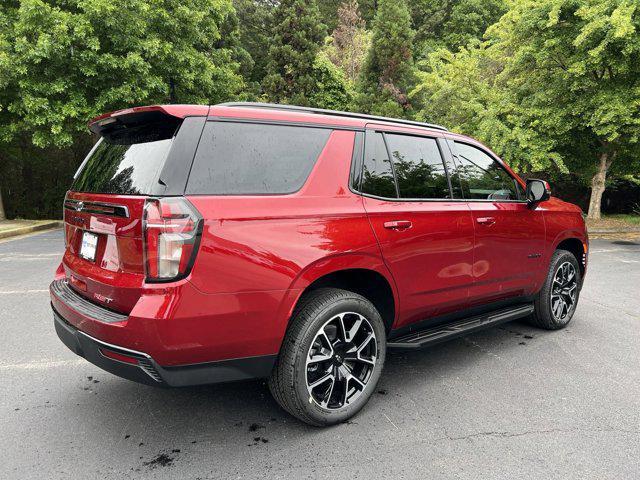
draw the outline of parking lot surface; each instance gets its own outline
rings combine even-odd
[[[236,478],[321,478],[602,479],[640,478],[640,243],[593,239],[588,274],[575,317],[569,327],[556,333],[537,330],[523,323],[511,323],[424,350],[408,353],[390,352],[376,395],[353,421],[326,429],[311,428],[291,418],[276,405],[263,381],[180,389],[160,389],[139,385],[108,374],[71,353],[55,335],[47,290],[63,249],[62,231],[58,230],[0,243],[0,442],[2,479],[129,478],[231,479]]]

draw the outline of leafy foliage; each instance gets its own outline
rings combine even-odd
[[[416,50],[420,56],[425,56],[432,51],[442,47],[455,51],[475,40],[482,38],[487,28],[498,20],[507,10],[506,0],[413,0],[410,4],[414,27],[416,31]]]
[[[267,57],[264,53],[269,51],[271,43],[270,33],[272,26],[273,14],[277,5],[277,0],[233,0],[233,4],[236,10],[237,14],[241,45],[248,53],[249,61],[246,69],[243,73],[251,92],[254,96],[259,94],[260,83],[266,74]]]
[[[320,16],[315,0],[282,0],[274,15],[274,26],[271,46],[268,53],[267,74],[262,83],[264,92],[269,100],[274,102],[291,103],[305,106],[310,104],[309,98],[314,92],[316,81],[314,74],[314,64],[326,32],[325,27],[320,21]]]
[[[213,103],[233,99],[257,99],[336,109],[349,109],[390,116],[415,118],[438,123],[480,139],[521,172],[555,177],[575,187],[575,177],[592,186],[591,215],[597,215],[605,185],[622,176],[637,179],[640,168],[640,4],[633,0],[332,0],[161,0],[7,0],[0,4],[0,186],[9,216],[59,216],[61,199],[74,171],[93,141],[86,128],[87,119],[104,112],[141,104],[164,103]],[[333,32],[327,38],[325,24]]]
[[[241,95],[244,84],[240,71],[240,62],[245,54],[238,41],[236,18],[230,0],[63,0],[23,0],[0,4],[0,160],[0,184],[8,216],[59,216],[61,202],[71,176],[92,142],[86,124],[89,119],[104,112],[141,104],[166,103],[214,103]]]
[[[8,58],[2,61],[0,77],[4,88],[0,94],[0,139],[7,141],[17,134],[29,133],[34,144],[42,147],[52,144],[61,147],[71,145],[77,133],[86,133],[86,120],[106,111],[139,104],[163,102],[204,103],[220,101],[237,95],[243,87],[236,55],[234,31],[222,38],[221,29],[234,14],[230,1],[220,0],[156,1],[146,0],[69,0],[63,1],[23,0],[17,8],[3,7],[3,15],[10,19],[5,37],[14,39],[4,51]]]
[[[476,45],[453,54],[445,51],[438,51],[430,57],[430,72],[423,74],[420,86],[412,93],[422,100],[421,116],[444,120],[455,129],[477,136],[493,146],[513,164],[524,170],[542,170],[554,166],[559,171],[576,171],[591,179],[592,193],[590,216],[598,217],[608,169],[612,167],[619,173],[638,171],[640,120],[640,16],[636,5],[626,0],[520,0],[515,2],[507,14],[487,31],[489,42],[485,45]]]
[[[360,93],[357,99],[357,104],[360,109],[366,112],[399,117],[405,117],[411,106],[407,94],[414,80],[413,53],[413,41],[414,33],[411,27],[411,19],[407,5],[404,0],[380,0],[375,18],[373,22],[372,41],[361,75]]]
[[[337,28],[342,19],[340,9],[346,2],[343,0],[320,0],[318,4],[323,23],[327,26],[328,31],[332,31]],[[374,18],[379,0],[358,0],[357,3],[363,19],[369,27]]]
[[[416,117],[423,121],[440,123],[455,131],[475,137],[498,152],[511,166],[521,171],[540,171],[554,166],[560,171],[567,171],[561,155],[553,152],[554,142],[530,128],[525,119],[518,115],[518,105],[499,81],[499,75],[504,69],[504,58],[492,56],[494,52],[485,45],[478,44],[462,49],[455,54],[443,48],[429,55],[428,72],[420,74],[420,82],[411,95],[417,104],[423,105]]]
[[[579,131],[602,144],[637,143],[640,137],[640,28],[640,13],[635,5],[625,0],[548,0],[541,2],[525,0],[512,9],[502,21],[491,28],[489,33],[498,53],[509,57],[505,70],[501,74],[506,85],[513,93],[516,101],[523,103],[521,111],[534,123],[535,129],[560,139]]]
[[[325,50],[330,60],[344,71],[348,79],[354,84],[358,78],[370,43],[370,36],[365,28],[365,23],[359,13],[357,0],[345,0],[338,9],[339,22],[332,34],[327,40],[327,44]]]
[[[348,110],[353,100],[354,93],[352,85],[348,80],[342,70],[334,65],[324,52],[320,52],[315,59],[313,70],[313,75],[316,80],[316,85],[315,90],[309,98],[310,105],[319,108],[338,110]]]

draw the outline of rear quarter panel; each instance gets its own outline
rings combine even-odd
[[[237,356],[272,354],[278,351],[293,307],[305,287],[321,276],[343,268],[371,268],[390,278],[381,258],[379,248],[365,213],[360,197],[350,192],[347,186],[355,132],[338,130],[333,132],[303,188],[293,195],[253,196],[188,196],[205,220],[200,249],[189,280],[203,295],[204,303],[202,314],[192,327],[211,334],[224,333],[224,339],[217,337],[218,351],[235,351]]]

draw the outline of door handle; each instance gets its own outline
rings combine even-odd
[[[495,217],[479,217],[476,219],[477,223],[485,225],[491,225],[495,224],[496,220]]]
[[[407,220],[396,220],[394,221],[388,221],[383,224],[384,228],[395,230],[404,230],[412,227],[412,222]]]

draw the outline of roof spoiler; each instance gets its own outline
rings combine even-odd
[[[118,125],[137,124],[147,123],[169,119],[182,119],[188,116],[196,115],[201,116],[207,116],[209,111],[209,106],[183,105],[153,105],[149,106],[143,106],[124,109],[104,114],[94,118],[88,122],[89,129],[94,133],[102,135],[111,130]]]

